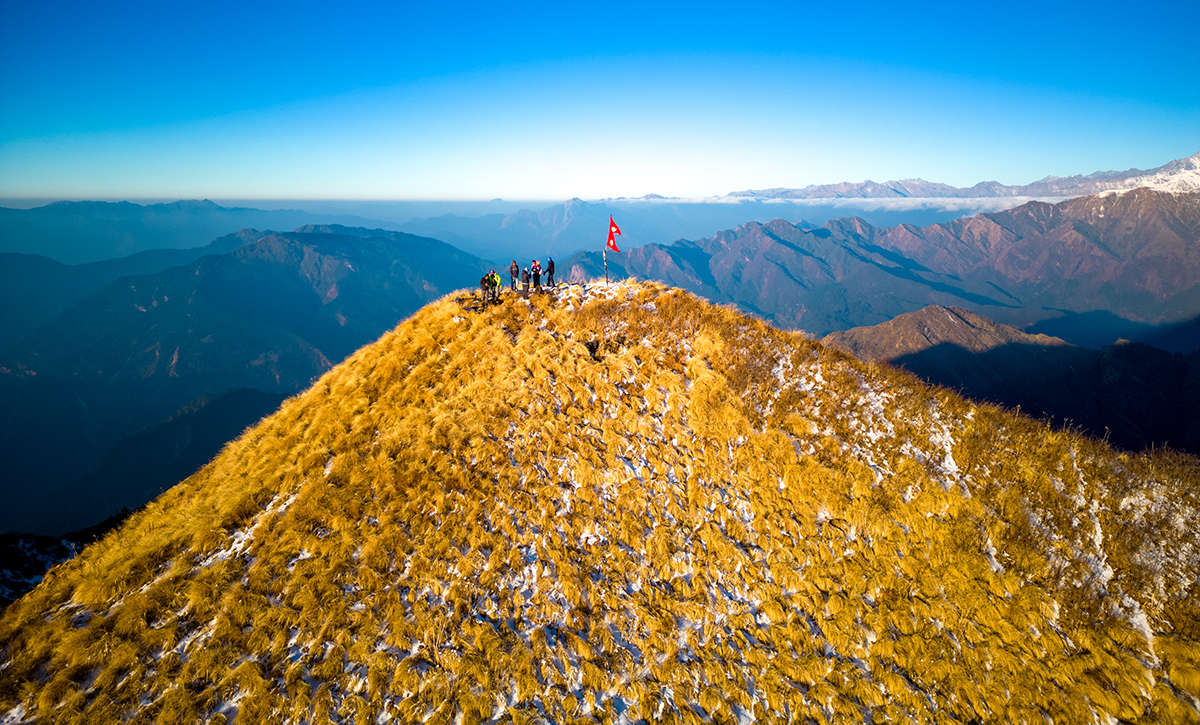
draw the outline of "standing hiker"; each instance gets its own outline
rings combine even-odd
[[[529,296],[530,281],[531,277],[529,268],[525,268],[522,274],[523,298],[527,300]]]
[[[499,302],[499,294],[502,287],[501,279],[498,273],[492,270],[490,274],[490,283],[492,298],[494,302]]]
[[[533,277],[533,285],[536,291],[541,292],[541,277],[542,269],[538,260],[534,259],[532,262],[531,269]]]
[[[555,270],[555,264],[552,257],[548,257],[547,268],[546,266],[547,282],[548,286],[555,287],[555,282],[554,278]]]
[[[515,292],[517,288],[517,284],[520,273],[520,268],[514,258],[509,269],[511,280],[511,289]]]
[[[486,307],[488,300],[488,291],[489,275],[486,274],[480,278],[480,291],[481,307]]]

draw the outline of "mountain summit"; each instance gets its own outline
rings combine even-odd
[[[571,288],[478,311],[468,297],[445,297],[358,351],[112,534],[58,568],[0,618],[0,719],[66,722],[739,722],[1195,721],[1200,690],[1196,469],[1187,459],[1119,455],[1095,442],[924,386],[904,373],[872,366],[674,289],[626,283]]]

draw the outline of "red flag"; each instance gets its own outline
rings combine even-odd
[[[620,252],[615,242],[615,236],[621,236],[621,231],[610,215],[610,228],[607,242],[607,246],[615,252]]]

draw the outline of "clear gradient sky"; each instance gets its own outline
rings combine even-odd
[[[304,2],[39,2],[0,2],[0,198],[545,199],[642,195],[709,196],[741,189],[916,177],[963,186],[984,180],[1024,184],[1044,176],[1154,166],[1200,151],[1200,2],[1181,2],[839,3],[555,3],[547,5],[384,3],[348,7]]]

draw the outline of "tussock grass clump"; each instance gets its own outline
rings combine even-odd
[[[931,388],[902,372],[866,364],[677,290],[624,283],[565,290],[476,312],[452,296],[432,304],[344,362],[108,537],[53,571],[0,619],[0,709],[58,722],[317,722],[839,721],[1188,722],[1200,713],[1200,662],[1194,536],[1200,475],[1193,459],[1169,454],[1119,456],[1102,444]]]

